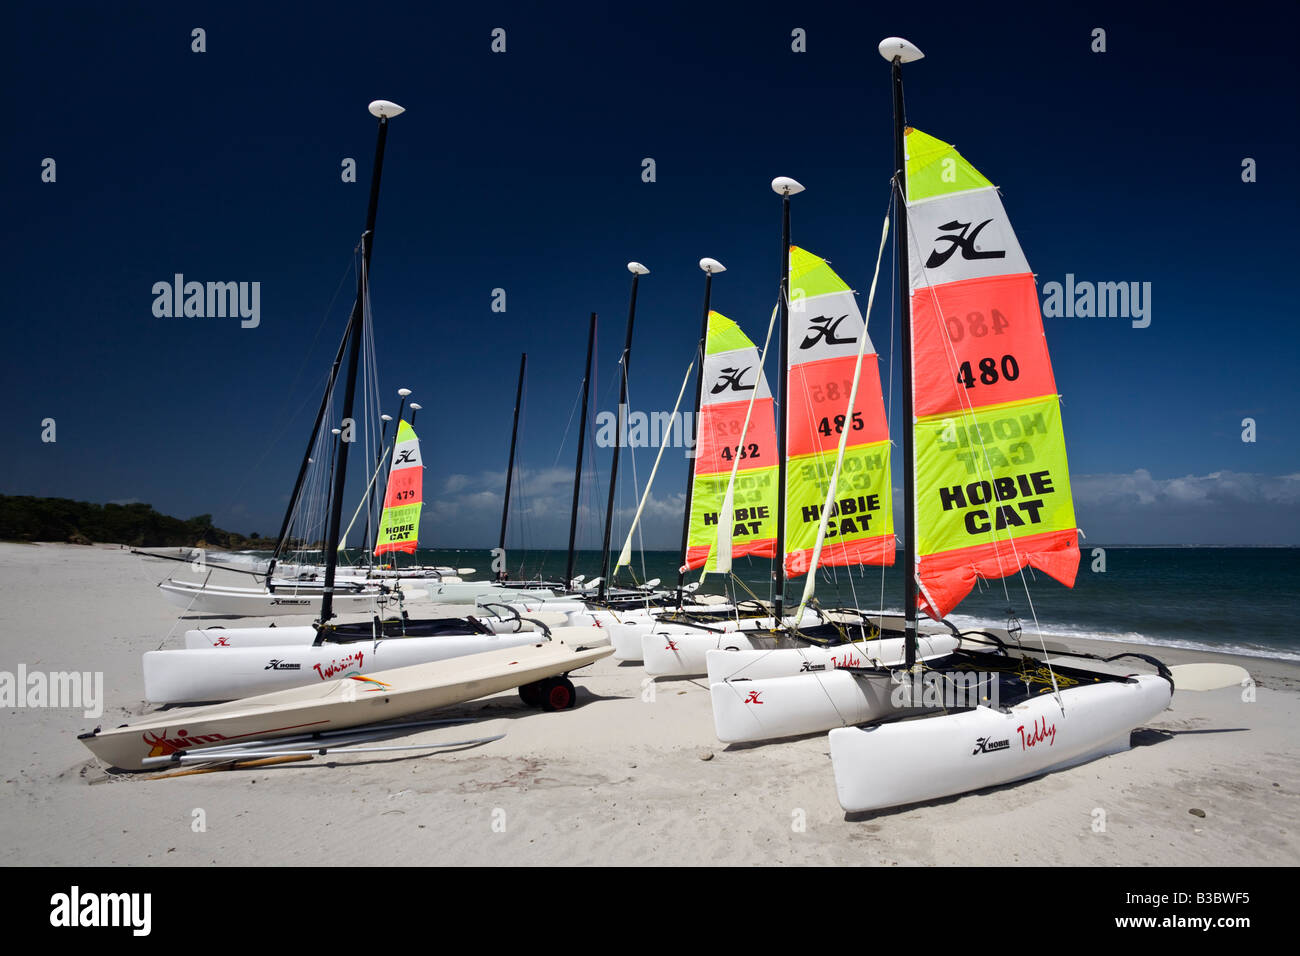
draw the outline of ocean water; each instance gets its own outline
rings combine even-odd
[[[1300,607],[1300,548],[1103,548],[1105,570],[1095,570],[1094,548],[1085,547],[1075,586],[1068,589],[1044,575],[1027,570],[1024,575],[986,583],[963,602],[950,617],[957,626],[1002,626],[1010,609],[1019,617],[1027,637],[1033,633],[1034,615],[1045,637],[1077,637],[1186,648],[1300,661],[1300,631],[1293,618]],[[902,573],[897,564],[889,568],[824,569],[819,575],[817,598],[826,606],[851,603],[864,609],[902,612]],[[565,572],[565,552],[510,550],[509,567],[513,576],[559,578]],[[416,557],[424,563],[478,568],[477,578],[489,578],[492,558],[488,550],[421,550]],[[677,582],[677,552],[646,552],[633,558],[636,580],[661,579],[665,585]],[[770,597],[770,561],[739,558],[734,571],[758,597]],[[584,550],[576,555],[576,572],[594,578],[600,574],[600,553]],[[787,599],[797,602],[804,584],[801,577],[787,586]],[[721,591],[720,583],[709,580],[705,591]]]

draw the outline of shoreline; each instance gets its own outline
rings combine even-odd
[[[1134,734],[1131,750],[1028,781],[881,813],[847,815],[836,801],[825,734],[766,744],[723,746],[714,735],[708,686],[701,680],[647,680],[642,668],[605,659],[572,675],[579,689],[578,707],[557,714],[532,711],[512,691],[439,712],[482,722],[413,735],[413,743],[507,734],[489,745],[430,755],[360,755],[165,780],[107,774],[75,737],[100,722],[109,727],[149,710],[141,700],[140,653],[177,644],[186,624],[152,590],[171,570],[110,546],[0,544],[0,669],[102,671],[105,709],[98,721],[84,718],[79,708],[5,708],[0,754],[6,810],[0,823],[0,860],[9,865],[678,865],[1293,865],[1300,861],[1300,767],[1294,728],[1300,720],[1300,664],[1171,648],[1157,654],[1169,664],[1211,659],[1243,665],[1255,680],[1255,700],[1247,702],[1238,688],[1176,693],[1172,707]],[[1110,656],[1124,648],[1116,642],[1068,639],[1061,644]]]

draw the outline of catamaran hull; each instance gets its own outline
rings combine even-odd
[[[286,590],[271,593],[265,589],[192,585],[184,582],[166,581],[159,585],[159,590],[168,602],[195,614],[209,614],[227,617],[259,617],[289,615],[320,615],[322,596],[318,590]],[[377,591],[356,592],[335,591],[333,605],[338,613],[367,613],[375,607],[379,598],[391,602],[392,598]],[[422,590],[403,591],[407,600],[418,600],[424,596]]]
[[[854,675],[842,670],[832,670],[826,673],[752,681],[744,680],[710,684],[710,689],[716,732],[720,741],[727,743],[784,738],[825,731],[831,728],[914,712],[897,708],[891,699],[893,685],[888,674]]]
[[[669,625],[661,625],[642,638],[642,658],[646,673],[653,677],[682,677],[706,674],[706,655],[709,650],[732,651],[753,650],[753,644],[745,634],[738,630],[720,633]]]
[[[904,642],[902,638],[882,638],[865,642],[823,647],[786,648],[735,652],[709,651],[706,655],[706,669],[710,684],[733,680],[754,681],[811,674],[846,667],[895,666],[904,660]],[[917,658],[923,660],[950,653],[957,649],[959,641],[951,635],[919,636],[917,644]]]
[[[486,601],[501,603],[516,601],[527,601],[533,596],[532,592],[514,589],[506,589],[490,581],[476,582],[465,581],[453,582],[440,582],[431,580],[420,582],[427,600],[437,603],[448,604],[470,604]],[[536,596],[539,601],[553,595],[552,591],[542,591]]]
[[[342,644],[332,643],[315,646],[309,641],[297,644],[244,647],[215,647],[147,652],[142,656],[146,701],[156,704],[229,700],[362,674],[527,645],[538,640],[535,634],[494,635],[467,634],[398,638]]]
[[[1003,712],[983,707],[963,712],[867,727],[844,727],[830,730],[829,741],[838,799],[846,811],[866,811],[906,805],[1013,782],[1128,749],[1132,730],[1161,713],[1169,704],[1173,687],[1164,678],[1143,674],[1125,682],[1106,682],[1061,690],[1061,704],[1050,691]]]
[[[642,639],[642,651],[645,671],[653,677],[682,677],[701,676],[707,674],[707,653],[713,650],[739,652],[755,650],[747,635],[772,636],[776,618],[770,617],[730,619],[709,623],[710,631],[667,622],[659,622],[652,633]],[[799,627],[812,627],[822,622],[822,615],[811,609],[805,609],[799,621]]]
[[[231,628],[217,627],[186,630],[185,645],[186,649],[291,646],[311,644],[316,640],[318,630],[312,625],[245,628]],[[497,634],[534,634],[538,629],[534,621],[511,618],[478,618],[479,622]],[[550,627],[568,625],[568,616],[542,614],[535,618]],[[398,635],[387,639],[409,640],[413,638]]]
[[[145,757],[166,755],[206,745],[240,743],[365,725],[454,705],[569,672],[609,655],[611,648],[587,645],[588,630],[575,633],[558,632],[547,642],[384,671],[271,693],[218,705],[173,710],[151,715],[132,725],[81,735],[80,740],[105,764],[128,770],[146,770]]]

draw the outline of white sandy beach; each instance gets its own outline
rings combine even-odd
[[[143,713],[140,653],[161,646],[178,646],[185,626],[153,588],[172,569],[112,547],[0,544],[0,671],[102,671],[105,710],[98,720],[84,718],[80,708],[6,708],[0,746],[4,807],[0,825],[0,861],[7,865],[309,865],[836,864],[1293,865],[1300,861],[1300,664],[1139,647],[1171,664],[1222,658],[1246,666],[1257,682],[1256,699],[1247,703],[1240,689],[1176,693],[1172,707],[1135,736],[1131,751],[1022,783],[885,813],[847,816],[836,801],[825,734],[761,746],[724,746],[714,738],[708,688],[702,680],[660,680],[648,695],[642,667],[605,660],[573,675],[580,700],[571,712],[545,713],[525,707],[513,691],[442,713],[487,716],[485,722],[427,732],[416,740],[454,740],[505,732],[506,738],[480,747],[435,755],[324,758],[273,767],[157,780],[105,773],[75,736],[99,723],[110,727]],[[1117,654],[1122,647],[1106,642],[1098,651]]]

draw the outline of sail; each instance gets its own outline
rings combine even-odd
[[[785,563],[788,576],[808,572],[843,431],[848,430],[845,452],[819,564],[824,567],[860,564],[892,565],[895,553],[890,478],[890,447],[877,358],[868,336],[859,386],[852,411],[847,408],[857,364],[860,337],[868,335],[853,292],[822,258],[793,245],[790,251],[790,312],[788,345],[787,494]]]
[[[381,524],[375,554],[380,555],[391,552],[415,553],[417,546],[419,522],[422,505],[422,464],[418,438],[410,425],[404,419],[399,424],[384,502]]]
[[[1013,232],[996,188],[950,145],[912,128],[906,135],[915,454],[917,565],[920,607],[935,618],[948,614],[982,578],[1004,577],[1029,565],[1072,587],[1080,560],[1059,405],[1032,273]]]
[[[775,557],[777,504],[777,450],[774,402],[755,347],[734,322],[712,310],[708,319],[696,448],[686,563],[687,569],[715,569],[718,514],[737,458],[732,535],[732,556]],[[754,405],[747,431],[744,424],[752,396]]]

